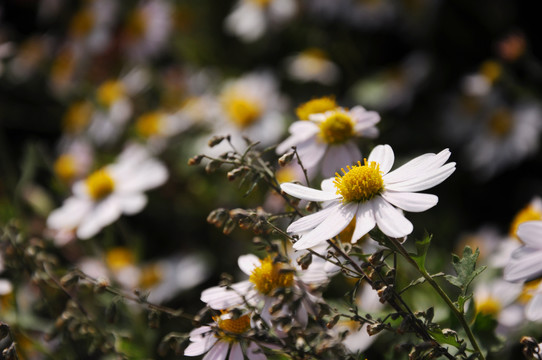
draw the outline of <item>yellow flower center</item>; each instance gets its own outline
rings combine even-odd
[[[481,65],[480,72],[490,83],[496,82],[494,81],[498,79],[502,72],[502,68],[501,67],[497,62],[493,61],[486,61]]]
[[[269,5],[269,3],[273,0],[247,0],[250,2],[261,7],[265,7]]]
[[[142,136],[147,137],[160,134],[161,126],[161,121],[164,115],[160,112],[153,112],[142,115],[138,118],[136,124],[136,129],[138,133]]]
[[[70,182],[75,177],[77,172],[76,161],[73,155],[67,154],[63,154],[55,161],[54,166],[54,170],[58,177],[62,180],[66,182]]]
[[[105,257],[105,261],[107,266],[113,271],[117,271],[122,269],[135,263],[135,257],[132,251],[125,247],[114,247],[106,252]]]
[[[223,319],[220,317],[212,317],[216,321],[219,328],[224,331],[231,334],[241,334],[245,332],[250,329],[250,319],[249,315],[243,315],[235,319],[231,318],[227,318]]]
[[[109,80],[102,84],[97,90],[97,98],[100,104],[106,107],[109,107],[115,102],[119,99],[124,96],[125,92],[125,88],[123,84],[119,81]]]
[[[297,173],[292,166],[288,166],[286,167],[280,168],[276,171],[275,175],[279,183],[291,182],[297,180],[298,178]]]
[[[334,111],[319,125],[320,129],[319,137],[327,144],[341,144],[348,140],[354,136],[354,122],[348,114],[342,111]]]
[[[514,218],[510,227],[510,231],[509,232],[510,236],[517,237],[517,230],[520,224],[527,221],[538,220],[542,220],[542,210],[537,207],[531,204],[520,211]]]
[[[276,289],[290,287],[293,285],[294,277],[292,272],[288,271],[282,271],[284,268],[282,264],[273,262],[272,257],[268,257],[261,260],[261,265],[254,269],[249,279],[255,286],[258,291],[262,294],[267,295]]]
[[[92,12],[87,9],[80,11],[74,15],[71,21],[70,28],[70,34],[75,37],[81,37],[89,34],[91,30],[94,25],[94,18]]]
[[[505,109],[500,108],[494,112],[489,120],[489,128],[492,134],[498,137],[503,137],[508,134],[509,134],[513,124],[513,118],[511,114]]]
[[[499,301],[491,297],[486,297],[488,298],[485,298],[480,301],[475,301],[476,312],[481,313],[487,315],[494,315],[498,314],[501,308],[501,303],[500,305]]]
[[[537,279],[525,283],[522,289],[522,291],[518,298],[518,302],[525,305],[526,304],[532,299],[534,293],[535,293],[539,286],[542,281],[542,279]]]
[[[92,199],[96,200],[100,200],[108,195],[113,192],[115,186],[114,181],[105,169],[101,169],[93,173],[86,179],[86,183],[88,191]]]
[[[141,276],[139,282],[140,286],[144,289],[148,289],[162,282],[164,275],[161,268],[158,264],[151,264],[142,267],[141,272]]]
[[[89,102],[84,101],[80,101],[73,104],[69,107],[66,113],[63,118],[63,127],[66,132],[71,133],[78,133],[82,131],[86,126],[89,123],[92,112],[92,108]]]
[[[262,108],[260,104],[246,99],[236,95],[229,96],[225,96],[222,100],[223,105],[229,117],[235,124],[241,128],[246,128],[252,125],[262,114]]]
[[[347,166],[348,172],[343,169],[341,169],[344,175],[336,174],[334,181],[335,186],[337,190],[337,194],[342,195],[344,203],[354,201],[362,202],[370,200],[384,190],[384,182],[379,168],[379,164],[375,162],[368,163],[366,159],[364,159],[364,166],[358,160],[358,165],[351,166]]]
[[[139,39],[143,38],[146,32],[147,28],[147,20],[144,11],[139,9],[132,12],[128,19],[125,30],[128,37],[134,39]]]
[[[338,107],[333,97],[322,97],[320,98],[313,99],[307,102],[300,105],[296,110],[296,114],[300,120],[309,120],[309,115],[313,114],[322,113],[333,110]]]

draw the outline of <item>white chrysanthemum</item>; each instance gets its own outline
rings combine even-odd
[[[323,113],[309,114],[309,121],[296,121],[289,127],[290,136],[279,145],[276,150],[277,154],[281,154],[287,151],[293,146],[295,146],[304,166],[313,177],[320,166],[324,177],[331,176],[342,167],[352,164],[361,158],[361,154],[353,139],[360,137],[375,138],[378,134],[378,130],[374,125],[381,120],[377,112],[365,110],[362,106],[356,106],[349,110],[339,107]]]
[[[427,210],[437,204],[439,198],[433,194],[417,193],[441,183],[455,171],[455,162],[445,164],[450,155],[449,149],[444,150],[437,154],[424,154],[412,160],[390,173],[394,160],[394,152],[388,144],[375,147],[363,165],[359,162],[342,175],[336,174],[336,177],[327,179],[322,182],[322,191],[291,183],[282,184],[281,189],[287,193],[298,198],[313,201],[324,201],[328,204],[323,210],[301,218],[290,225],[287,230],[292,233],[303,235],[293,246],[297,249],[303,249],[315,246],[339,234],[355,217],[356,223],[351,242],[356,241],[377,225],[382,232],[390,237],[401,238],[411,233],[414,226],[407,220],[399,209],[412,212],[419,212]]]
[[[168,174],[167,170],[162,163],[150,157],[146,149],[139,146],[133,145],[124,150],[116,162],[105,167],[93,173],[84,180],[76,182],[73,186],[73,196],[67,199],[62,206],[51,213],[47,220],[48,227],[54,230],[68,229],[69,230],[76,229],[77,236],[82,239],[86,239],[95,235],[104,227],[114,222],[123,214],[134,214],[142,210],[148,200],[143,192],[161,185],[166,181]]]
[[[190,340],[191,342],[184,352],[184,356],[198,356],[207,353],[203,358],[205,360],[218,359],[227,360],[225,359],[237,360],[244,359],[245,355],[250,360],[262,360],[267,359],[260,346],[254,342],[242,339],[238,337],[251,329],[250,316],[246,313],[234,319],[230,312],[226,312],[221,315],[213,317],[215,323],[211,323],[197,328],[190,332]],[[244,351],[240,341],[248,342]]]
[[[295,0],[238,0],[233,11],[226,17],[224,25],[226,31],[238,37],[245,42],[251,42],[256,40],[263,36],[269,27],[277,25],[286,21],[295,15],[297,8]]]
[[[542,221],[527,221],[518,226],[517,235],[524,244],[523,246],[512,253],[512,256],[504,270],[504,279],[508,281],[525,281],[542,276]]]
[[[286,66],[290,77],[298,81],[305,82],[315,81],[326,85],[330,85],[334,83],[338,80],[340,74],[337,65],[330,61],[325,53],[319,49],[314,48],[303,51],[296,55],[286,59]]]
[[[313,305],[318,299],[309,293],[308,284],[321,285],[328,281],[326,273],[319,267],[315,269],[310,268],[304,271],[297,271],[288,264],[276,262],[270,257],[259,259],[256,255],[249,254],[238,257],[238,266],[250,279],[233,284],[229,288],[217,286],[204,290],[201,295],[201,300],[214,309],[223,309],[243,305],[245,301],[253,305],[263,305],[261,312],[261,317],[271,324],[271,315],[269,310],[275,300],[271,295],[279,288],[289,288],[301,299],[300,306],[294,309],[286,308],[281,311],[288,313],[304,327],[307,323],[309,313],[313,313]]]

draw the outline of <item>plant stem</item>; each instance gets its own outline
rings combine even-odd
[[[467,335],[474,349],[478,354],[479,360],[486,360],[475,338],[473,333],[464,316],[454,304],[453,302],[443,290],[425,270],[420,268],[416,262],[411,258],[407,251],[397,239],[388,237],[392,243],[399,252],[425,279],[435,290],[439,295],[447,304],[461,324]]]

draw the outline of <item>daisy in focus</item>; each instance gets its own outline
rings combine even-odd
[[[301,199],[326,202],[326,207],[322,210],[297,220],[288,227],[287,232],[301,235],[300,239],[294,244],[294,248],[299,249],[311,248],[339,234],[355,219],[356,224],[350,241],[355,242],[376,226],[386,235],[395,238],[403,238],[412,232],[414,226],[400,211],[422,212],[436,205],[439,197],[431,194],[418,193],[441,183],[455,171],[455,162],[446,163],[450,155],[450,151],[446,149],[437,154],[428,153],[415,158],[390,173],[394,160],[394,154],[390,145],[380,145],[374,148],[367,159],[343,171],[343,176],[337,173],[335,178],[330,178],[322,181],[322,191],[291,183],[281,184],[281,189],[288,194]]]
[[[379,114],[373,111],[368,111],[360,106],[356,106],[349,110],[339,106],[321,113],[312,113],[308,115],[308,121],[296,121],[289,128],[290,136],[279,145],[276,150],[278,155],[287,152],[292,146],[296,146],[300,159],[311,177],[315,176],[319,168],[324,177],[330,177],[342,167],[355,163],[357,159],[361,158],[361,154],[355,142],[355,138],[363,137],[370,138],[375,138],[379,132],[375,126],[380,120]]]
[[[223,310],[221,315],[213,317],[214,322],[194,329],[190,333],[190,340],[191,342],[184,352],[184,356],[198,356],[207,353],[202,359],[230,359],[234,360],[243,359],[246,357],[250,360],[260,360],[267,359],[260,346],[254,342],[244,339],[240,336],[247,332],[251,329],[251,323],[250,314],[246,313],[236,317],[230,312]],[[247,342],[246,346],[241,345],[242,342]]]
[[[309,292],[312,286],[316,287],[325,284],[328,280],[327,274],[320,268],[298,271],[288,263],[275,261],[271,256],[261,259],[254,255],[248,254],[239,257],[238,264],[240,268],[250,278],[227,287],[214,287],[204,290],[201,295],[201,300],[210,307],[218,310],[242,305],[246,302],[254,306],[263,305],[260,316],[270,325],[273,316],[269,311],[275,302],[274,293],[280,289],[287,289],[293,295],[293,299],[299,305],[292,309],[289,305],[285,305],[277,312],[283,315],[288,314],[295,321],[303,326],[307,324],[309,314],[315,314],[316,303],[319,298]]]
[[[75,182],[72,188],[73,196],[65,200],[62,206],[51,213],[47,220],[47,226],[52,230],[60,230],[75,231],[78,238],[87,239],[97,234],[101,229],[117,220],[123,214],[131,215],[140,212],[147,203],[147,198],[142,192],[162,185],[168,177],[168,171],[164,165],[150,156],[145,148],[135,145],[126,148],[119,156],[116,162],[106,166],[94,172],[85,179]]]
[[[233,10],[227,17],[224,24],[225,30],[229,33],[238,37],[245,42],[252,42],[257,40],[263,36],[268,29],[285,22],[294,16],[297,10],[296,0],[238,0]]]

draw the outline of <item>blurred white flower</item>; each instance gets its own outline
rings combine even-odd
[[[449,149],[444,150],[437,154],[424,154],[412,160],[390,173],[395,158],[392,148],[388,145],[379,145],[373,149],[368,158],[351,167],[341,175],[322,181],[322,191],[291,183],[281,184],[281,189],[292,196],[305,200],[326,202],[326,207],[322,210],[297,220],[288,227],[287,231],[296,234],[300,234],[301,238],[294,244],[294,248],[299,249],[311,248],[337,235],[347,227],[355,217],[356,223],[352,238],[353,243],[371,230],[377,225],[384,234],[396,238],[404,237],[412,232],[413,227],[399,209],[414,212],[425,211],[438,203],[438,196],[418,192],[440,184],[455,171],[455,162],[445,164],[450,155]]]
[[[295,80],[302,82],[310,82],[312,81],[321,83],[325,85],[333,85],[338,79],[340,75],[338,66],[328,59],[327,55],[322,50],[315,48],[310,48],[286,59],[286,68],[290,77]]]
[[[277,26],[292,18],[297,11],[296,0],[238,0],[234,8],[225,20],[224,25],[226,31],[238,37],[245,42],[252,42],[262,37],[269,29]]]
[[[504,279],[511,282],[532,280],[542,275],[542,221],[527,221],[518,226],[517,235],[524,245],[513,252],[512,256],[504,270]]]
[[[487,315],[491,315],[495,317],[499,324],[499,328],[498,332],[503,333],[508,332],[510,328],[514,328],[524,321],[523,306],[516,301],[522,292],[522,284],[517,284],[508,282],[501,279],[494,279],[475,282],[473,293],[475,312]]]
[[[75,47],[79,49],[82,53],[91,54],[103,52],[108,45],[111,39],[111,34],[117,10],[117,2],[108,0],[93,0],[85,3],[73,16],[70,21],[67,37],[67,41],[72,42]]]
[[[94,159],[93,148],[88,142],[80,138],[76,138],[71,142],[62,147],[62,151],[55,161],[53,167],[56,176],[62,181],[68,184],[87,175],[91,168]]]
[[[381,120],[377,112],[365,110],[362,106],[356,106],[349,110],[339,107],[323,113],[309,115],[309,121],[296,121],[289,128],[290,136],[275,148],[278,155],[287,152],[292,146],[296,146],[300,159],[312,178],[316,175],[318,168],[324,177],[331,176],[342,167],[354,164],[362,156],[354,140],[359,137],[375,138],[378,134],[378,130],[374,125]]]
[[[105,167],[93,173],[84,180],[76,182],[73,186],[73,196],[65,200],[64,204],[50,214],[47,220],[47,226],[55,231],[63,229],[70,230],[76,229],[77,236],[82,239],[87,239],[95,235],[104,227],[114,222],[123,214],[134,214],[141,211],[148,201],[143,192],[161,185],[165,182],[168,176],[167,168],[160,162],[150,157],[146,149],[135,144],[126,148],[119,156],[116,162]]]

